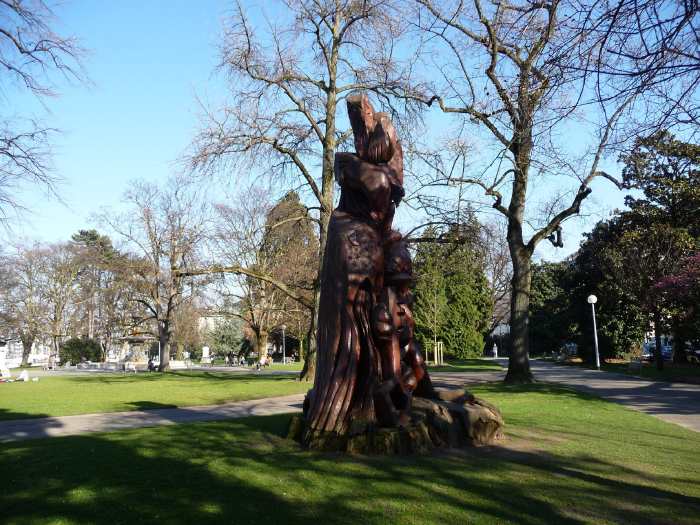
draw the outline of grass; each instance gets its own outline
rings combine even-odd
[[[700,485],[696,474],[700,434],[565,388],[542,384],[514,388],[493,384],[476,387],[472,391],[500,405],[507,423],[507,447],[492,447],[420,457],[356,457],[311,453],[280,437],[286,429],[288,416],[242,419],[24,442],[0,445],[0,518],[6,524],[83,523],[296,523],[440,524],[444,523],[595,524],[618,523],[691,525],[700,515]]]
[[[483,359],[451,359],[441,366],[429,365],[429,372],[482,372],[499,371],[503,369],[501,365],[496,361]]]
[[[283,370],[292,372],[300,372],[302,369],[304,364],[301,360],[297,362],[283,364],[280,362],[276,362],[272,364],[265,369],[274,370]]]
[[[641,370],[637,367],[630,369],[629,361],[601,362],[601,368],[603,371],[619,373],[651,380],[656,381],[681,382],[700,384],[700,366],[692,364],[681,364],[669,362],[664,362],[664,370],[658,371],[654,362],[642,362]],[[560,364],[571,366],[580,366],[588,368],[593,368],[590,364],[585,363],[579,359],[566,362]]]
[[[283,364],[280,362],[274,362],[271,366],[264,368],[267,370],[284,370],[292,372],[300,372],[303,367],[303,361],[298,361],[296,362]],[[227,366],[225,360],[217,358],[212,361],[213,366]],[[254,362],[252,362],[254,369]]]
[[[700,383],[700,366],[689,364],[678,364],[665,361],[663,370],[657,370],[655,363],[643,362],[641,369],[637,368],[630,370],[627,362],[617,362],[615,363],[603,363],[600,367],[605,371],[623,373],[657,381],[683,382]]]
[[[89,413],[123,411],[184,406],[203,405],[285,395],[306,392],[310,387],[308,383],[301,383],[291,376],[257,375],[246,375],[204,371],[178,371],[169,373],[133,374],[100,374],[41,377],[38,382],[0,384],[0,420],[34,417],[69,415]]]

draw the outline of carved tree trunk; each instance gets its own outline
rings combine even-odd
[[[331,221],[321,280],[322,292],[318,320],[318,355],[315,384],[310,395],[310,409],[307,416],[308,427],[316,432],[325,433],[345,434],[348,430],[347,425],[350,419],[360,427],[372,424],[374,420],[373,390],[376,378],[380,377],[379,356],[375,347],[371,327],[371,315],[373,304],[371,284],[366,280],[360,283],[353,282],[353,277],[367,272],[353,268],[353,262],[358,261],[347,256],[355,249],[358,253],[371,246],[381,251],[379,233],[348,216],[341,216]],[[359,261],[365,264],[369,257]],[[364,231],[358,231],[364,225]]]

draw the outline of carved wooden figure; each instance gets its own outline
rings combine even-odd
[[[321,275],[321,291],[317,339],[318,357],[314,388],[310,391],[305,405],[306,441],[312,441],[315,436],[330,433],[341,435],[362,433],[376,426],[392,426],[406,422],[411,394],[426,377],[425,369],[413,336],[413,323],[410,311],[410,258],[400,235],[391,229],[395,209],[403,196],[403,153],[394,128],[387,114],[375,113],[365,94],[355,94],[347,98],[348,112],[354,134],[356,153],[336,153],[335,176],[341,190],[339,204],[332,214]]]

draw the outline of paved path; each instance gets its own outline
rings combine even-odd
[[[297,395],[245,401],[216,405],[120,412],[54,417],[18,420],[0,422],[0,443],[38,438],[66,436],[94,432],[106,432],[131,428],[148,427],[190,422],[219,420],[252,416],[269,415],[301,411],[304,394]]]
[[[558,365],[538,360],[532,360],[531,365],[537,380],[564,384],[585,392],[594,394],[606,399],[677,424],[700,433],[700,385],[680,383],[656,382],[615,373],[584,369],[579,367]]]
[[[700,433],[700,385],[680,383],[657,382],[616,373],[596,371],[575,366],[565,366],[539,360],[531,360],[531,367],[537,380],[566,385],[583,392],[590,393],[633,409],[652,415]],[[448,382],[456,386],[460,380],[464,383],[481,382],[483,378],[474,373],[449,373],[454,377]],[[505,368],[503,372],[482,374],[485,379],[488,375],[488,380],[498,380],[504,378]],[[437,382],[445,382],[445,378],[448,374],[433,374]],[[508,359],[497,359],[506,368]]]
[[[54,417],[0,422],[0,443],[5,442],[48,437],[66,436],[92,432],[105,432],[133,428],[157,426],[200,421],[206,421],[295,412],[301,410],[304,394],[247,401],[217,405]],[[601,372],[570,366],[563,366],[534,359],[531,364],[537,380],[567,385],[584,392],[588,392],[696,431],[700,432],[700,385],[655,382],[613,373]],[[445,387],[501,380],[506,370],[499,372],[438,372],[431,374],[437,387]],[[506,367],[508,360],[499,360]]]

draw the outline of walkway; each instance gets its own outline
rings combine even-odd
[[[91,432],[107,432],[132,428],[149,427],[201,421],[208,421],[296,412],[301,411],[304,394],[245,401],[216,405],[120,412],[15,420],[0,422],[0,443],[30,439],[76,435]]]
[[[590,393],[639,411],[652,415],[695,431],[700,432],[700,385],[680,383],[656,382],[615,373],[596,371],[573,366],[564,366],[538,360],[532,360],[531,365],[537,381],[545,381],[567,385],[583,392]],[[503,361],[505,367],[508,361]]]
[[[301,410],[304,394],[254,400],[217,405],[54,417],[0,422],[0,443],[46,437],[66,436],[92,432],[106,432],[126,429],[235,418],[296,412]],[[700,385],[657,382],[611,373],[603,372],[533,360],[531,366],[537,380],[567,385],[581,391],[593,394],[690,429],[700,432]],[[455,387],[469,384],[501,380],[506,369],[502,372],[437,372],[432,375],[435,385],[441,387]],[[503,359],[500,363],[507,367],[507,360]]]
[[[657,417],[695,431],[700,432],[700,385],[680,383],[657,382],[616,373],[604,372],[573,366],[559,365],[549,362],[536,359],[531,361],[531,368],[537,381],[562,384],[586,393],[590,393],[625,406]],[[497,359],[504,368],[504,372],[493,372],[484,374],[468,373],[440,373],[432,374],[436,383],[441,383],[454,385],[481,382],[485,379],[492,380],[501,380],[504,376],[508,363],[508,359]],[[447,379],[448,374],[454,377]]]

